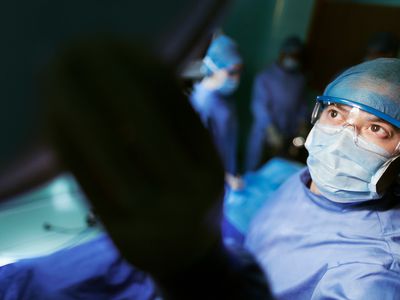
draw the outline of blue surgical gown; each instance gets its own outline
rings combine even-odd
[[[285,182],[275,193],[275,197],[262,208],[252,224],[245,242],[246,247],[253,253],[266,274],[273,293],[278,300],[343,299],[391,300],[400,298],[400,205],[398,197],[391,192],[382,199],[355,205],[334,203],[326,198],[311,193],[307,186],[310,181],[309,169],[303,169]]]
[[[237,173],[236,153],[237,151],[237,118],[233,98],[224,96],[218,93],[218,91],[205,88],[202,83],[199,83],[194,86],[193,92],[190,98],[191,104],[199,115],[203,123],[209,130],[212,136],[215,145],[224,165],[225,169],[228,173],[235,174]]]
[[[251,109],[253,116],[253,124],[249,136],[248,141],[246,163],[246,170],[254,170],[260,161],[264,144],[267,142],[266,128],[273,126],[281,134],[283,138],[289,138],[298,133],[300,124],[306,120],[307,114],[307,103],[305,97],[305,76],[300,72],[288,72],[283,69],[277,64],[273,65],[257,75],[254,82],[252,96]]]
[[[17,299],[22,300],[69,300],[82,299],[105,300],[155,300],[160,299],[160,294],[152,278],[146,273],[134,267],[124,260],[108,236],[104,234],[95,239],[72,248],[66,248],[47,256],[22,260],[12,264],[0,267],[0,299],[5,300]]]

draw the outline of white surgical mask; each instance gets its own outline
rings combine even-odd
[[[300,68],[300,64],[297,60],[290,57],[283,58],[282,65],[285,70],[291,71],[295,71],[299,69]]]
[[[227,96],[235,92],[238,87],[239,83],[239,79],[229,78],[230,77],[226,78],[222,84],[218,89],[218,92],[223,95]]]
[[[313,181],[322,195],[335,202],[346,203],[355,203],[380,198],[384,195],[382,191],[378,191],[377,186],[378,182],[393,160],[399,156],[392,157],[385,149],[365,140],[361,137],[357,137],[357,144],[355,141],[354,130],[351,126],[339,132],[333,130],[329,133],[329,126],[325,126],[317,123],[310,132],[306,141],[305,146],[309,153],[307,164]]]

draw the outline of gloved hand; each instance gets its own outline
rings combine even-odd
[[[271,125],[266,128],[266,132],[267,140],[268,144],[269,144],[276,149],[280,149],[283,147],[284,143],[284,139],[283,137],[276,128],[272,125]]]
[[[226,182],[229,186],[231,188],[234,190],[242,190],[244,187],[244,182],[241,176],[237,175],[233,175],[229,173],[225,173],[225,180]]]

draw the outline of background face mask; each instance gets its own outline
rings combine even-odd
[[[322,126],[317,123],[313,128],[307,138],[305,145],[309,153],[307,164],[309,168],[312,179],[323,196],[335,202],[349,203],[365,201],[379,198],[383,195],[377,192],[376,185],[381,176],[395,157],[391,158],[388,152],[377,146],[358,137],[358,143],[363,143],[362,147],[358,146],[354,140],[354,133],[352,128],[347,128],[338,133],[329,133],[321,128]]]
[[[233,93],[238,88],[239,82],[237,79],[230,78],[226,78],[222,84],[218,89],[218,92],[222,94],[223,95],[229,95]]]
[[[291,71],[295,71],[299,69],[300,67],[300,63],[296,60],[292,58],[288,57],[287,57],[283,59],[282,64],[283,68],[286,70]]]

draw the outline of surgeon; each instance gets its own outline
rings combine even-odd
[[[203,65],[206,76],[199,83],[195,84],[193,91],[190,97],[191,104],[200,116],[203,123],[210,131],[226,171],[226,182],[236,189],[241,186],[241,182],[237,174],[237,143],[238,127],[234,99],[232,96],[238,87],[240,81],[240,77],[242,66],[242,59],[236,43],[229,37],[223,34],[219,34],[211,43],[203,60]]]
[[[251,104],[251,109],[253,116],[253,123],[248,140],[246,159],[245,166],[246,170],[254,170],[258,168],[263,161],[263,154],[264,150],[269,150],[270,155],[285,155],[291,141],[301,130],[304,126],[307,114],[307,104],[305,98],[305,87],[306,81],[302,68],[304,60],[304,46],[301,40],[296,36],[286,38],[281,46],[280,53],[277,61],[256,76],[253,86],[253,94]]]
[[[347,70],[334,80],[317,99],[312,118],[314,125],[306,140],[306,147],[309,153],[307,167],[287,180],[277,191],[271,201],[264,206],[253,221],[246,240],[246,246],[256,257],[267,276],[276,299],[306,300],[313,299],[357,299],[380,300],[399,299],[400,291],[400,191],[398,183],[400,147],[400,58],[379,58],[355,66]]]

